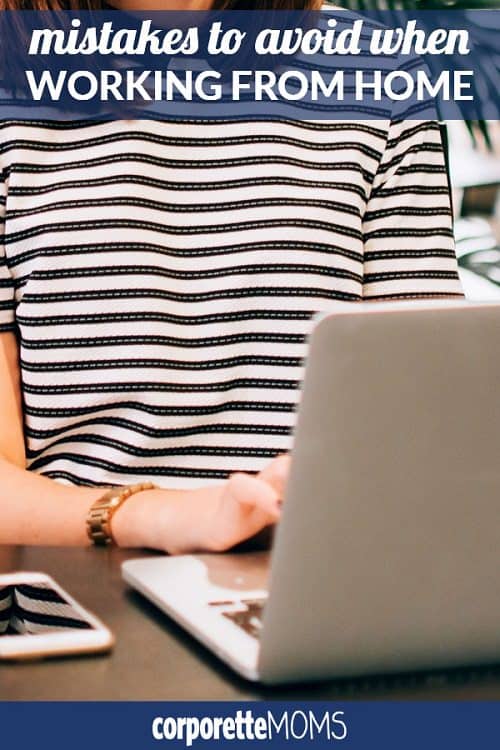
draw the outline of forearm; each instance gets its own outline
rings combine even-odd
[[[0,543],[8,544],[84,545],[89,543],[86,533],[85,519],[90,506],[103,493],[101,489],[69,487],[21,468],[0,457]]]
[[[0,544],[53,545],[90,545],[86,530],[86,518],[91,505],[105,493],[105,488],[91,488],[66,486],[32,472],[20,468],[0,457]],[[186,525],[182,509],[186,495],[197,493],[163,490],[145,490],[129,498],[113,517],[111,527],[116,543],[123,547],[150,547],[162,549],[175,549],[179,537],[184,536]],[[214,491],[207,489],[208,496]]]

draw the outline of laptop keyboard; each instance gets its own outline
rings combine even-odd
[[[209,606],[220,607],[220,614],[230,620],[252,637],[258,639],[261,633],[263,612],[266,601],[266,596],[261,598],[243,599],[235,601],[213,602],[209,602]]]

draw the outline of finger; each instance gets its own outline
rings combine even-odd
[[[291,459],[288,454],[282,454],[278,456],[259,473],[258,478],[268,483],[274,489],[281,499],[283,499],[290,469]]]
[[[256,477],[243,473],[236,473],[231,476],[228,481],[228,489],[232,496],[240,505],[261,510],[269,516],[271,521],[277,520],[279,516],[279,495],[270,484]]]

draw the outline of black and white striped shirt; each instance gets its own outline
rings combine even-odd
[[[438,126],[428,122],[165,122],[144,120],[103,123],[4,123],[1,128],[3,244],[0,248],[0,331],[16,330],[19,335],[29,468],[61,481],[88,485],[121,484],[149,479],[167,487],[189,487],[220,480],[234,470],[258,470],[274,455],[289,448],[302,373],[305,340],[313,313],[333,308],[337,301],[461,294],[454,251],[447,183]]]

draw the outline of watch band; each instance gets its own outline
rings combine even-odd
[[[109,490],[90,507],[86,520],[87,534],[90,540],[96,545],[104,546],[115,542],[111,531],[111,520],[114,514],[129,497],[144,490],[157,489],[156,485],[150,482],[146,482],[140,484],[114,487]]]

